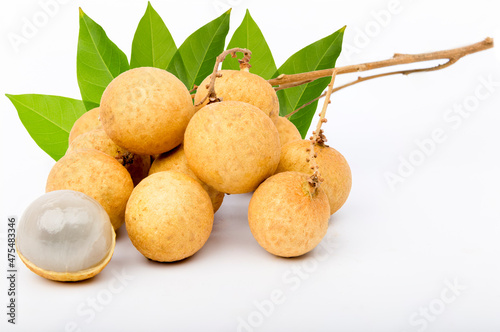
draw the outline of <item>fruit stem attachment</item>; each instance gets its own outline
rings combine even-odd
[[[216,78],[223,76],[219,71],[219,66],[225,59],[229,55],[236,59],[236,53],[240,52],[244,54],[243,58],[238,60],[241,70],[247,70],[251,67],[249,63],[252,54],[250,50],[242,48],[233,48],[225,51],[220,54],[216,59],[216,60],[210,82],[207,86],[208,91],[206,96],[197,104],[194,106],[201,106],[208,98],[208,104],[216,102],[220,102],[222,99],[217,97],[215,90],[215,84]]]
[[[128,165],[133,163],[136,155],[130,152],[125,152],[121,156],[114,158],[124,166]]]
[[[324,145],[327,140],[323,133],[323,131],[321,128],[323,123],[327,122],[327,119],[325,117],[328,106],[331,102],[331,96],[333,92],[333,88],[337,73],[337,70],[334,68],[332,72],[331,78],[325,97],[324,103],[321,111],[319,115],[320,118],[317,124],[316,129],[313,134],[310,138],[311,144],[308,150],[309,154],[308,161],[310,160],[313,173],[308,181],[311,186],[314,193],[317,189],[323,180],[320,174],[319,166],[317,164],[315,160],[317,158],[317,154],[314,150],[315,145]]]

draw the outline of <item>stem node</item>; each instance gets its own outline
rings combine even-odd
[[[216,102],[220,102],[222,99],[217,97],[215,90],[215,83],[216,79],[222,77],[222,75],[219,71],[219,66],[225,59],[230,54],[233,58],[236,57],[236,52],[240,52],[244,54],[244,57],[240,60],[237,61],[240,63],[240,69],[244,70],[248,70],[250,66],[249,62],[252,54],[250,50],[241,48],[234,48],[225,51],[220,54],[217,58],[211,78],[210,83],[206,87],[208,90],[207,95],[197,104],[194,106],[201,106],[208,98],[208,104]]]

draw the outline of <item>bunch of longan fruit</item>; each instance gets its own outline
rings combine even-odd
[[[344,157],[334,149],[322,143],[312,145],[310,140],[302,140],[298,130],[287,118],[279,116],[279,102],[274,88],[263,78],[246,70],[221,70],[209,76],[200,84],[194,97],[177,77],[164,70],[148,67],[141,67],[124,72],[113,80],[106,88],[99,107],[89,111],[76,121],[69,136],[69,147],[65,156],[56,163],[48,176],[46,191],[71,190],[83,193],[93,198],[104,208],[115,231],[125,222],[128,235],[134,246],[146,257],[154,261],[169,262],[181,260],[195,254],[205,244],[211,232],[215,213],[221,205],[225,194],[239,194],[253,192],[248,211],[248,218],[251,231],[258,243],[267,251],[277,256],[290,257],[302,255],[313,249],[326,234],[329,218],[346,202],[351,186],[351,171]],[[314,158],[323,180],[319,186],[311,185],[311,175],[315,170],[310,163],[311,145],[314,149]],[[220,102],[207,98],[211,77],[216,74],[214,90]],[[50,278],[61,280],[80,280],[76,278]]]

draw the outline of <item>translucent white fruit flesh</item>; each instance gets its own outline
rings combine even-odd
[[[108,216],[102,206],[94,199],[82,193],[70,190],[59,190],[44,194],[28,206],[23,215],[18,226],[16,243],[19,253],[32,264],[43,270],[64,273],[71,273],[89,269],[97,266],[103,262],[114,248],[114,239],[115,235]]]

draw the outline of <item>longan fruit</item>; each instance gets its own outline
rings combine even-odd
[[[80,192],[69,190],[57,190],[45,194],[35,200],[28,206],[23,214],[17,231],[16,246],[18,255],[28,268],[35,273],[47,279],[59,281],[78,281],[90,278],[99,273],[109,262],[113,254],[115,246],[115,233],[105,210],[96,200]]]
[[[207,192],[212,202],[214,213],[219,209],[223,201],[224,193],[222,193],[209,186],[197,178],[193,171],[189,168],[185,154],[183,144],[170,151],[162,154],[155,159],[150,168],[149,175],[163,171],[171,170],[180,172],[190,176],[194,179],[198,181]]]
[[[130,174],[118,161],[102,152],[92,149],[90,150],[78,150],[68,154],[63,157],[54,165],[49,174],[46,186],[46,192],[58,190],[67,189],[81,192],[93,198],[100,203],[107,213],[114,228],[116,230],[123,224],[126,204],[129,197],[134,187]]]
[[[84,149],[95,149],[105,153],[114,158],[119,162],[127,169],[131,176],[135,186],[148,175],[149,170],[151,163],[151,159],[149,155],[140,155],[132,153],[125,149],[117,145],[111,140],[103,129],[101,127],[82,134],[75,139],[70,145],[66,153],[71,153],[72,151]]]
[[[147,67],[141,67],[126,71],[114,79],[105,90],[102,96],[100,108],[100,119],[104,129],[110,138],[118,145],[136,154],[151,155],[162,153],[171,150],[182,142],[185,129],[194,112],[194,107],[190,93],[181,81],[172,74],[162,69]]]
[[[340,209],[346,201],[349,195],[352,184],[352,177],[350,168],[346,160],[343,155],[333,148],[325,145],[316,144],[314,150],[317,155],[316,162],[319,167],[319,171],[324,180],[321,185],[328,197],[330,205],[330,214],[334,213]],[[308,174],[312,174],[314,170],[310,170],[311,164],[306,161],[309,157],[309,152],[305,151],[311,146],[310,140],[300,140],[291,142],[283,146],[281,151],[280,162],[276,172],[296,171]]]
[[[281,146],[293,141],[297,141],[302,139],[301,135],[296,127],[288,118],[279,116],[280,117],[272,117],[273,121],[276,126],[279,133],[280,140]]]
[[[150,175],[137,186],[132,193],[126,207],[126,228],[130,239],[138,251],[151,260],[163,262],[171,262],[181,260],[191,256],[201,249],[208,239],[212,229],[214,216],[212,204],[208,194],[199,183],[188,175],[175,171],[164,171]]]
[[[247,103],[235,101],[223,101],[206,105],[196,113],[191,120],[186,130],[184,142],[184,149],[189,167],[201,181],[221,192],[232,194],[246,193],[255,190],[260,183],[273,174],[279,161],[280,149],[279,134],[272,120],[258,108]]]
[[[225,101],[239,101],[248,103],[257,107],[263,111],[267,115],[272,116],[279,116],[279,100],[273,87],[263,78],[255,74],[242,70],[221,70],[217,73],[223,74],[215,80],[215,91],[218,97]],[[194,102],[196,106],[207,94],[208,90],[207,86],[210,82],[211,74],[200,84],[195,95]],[[196,111],[208,104],[208,99],[202,104],[196,107]]]
[[[71,144],[74,139],[80,135],[84,133],[94,129],[102,125],[99,119],[99,115],[100,111],[98,107],[88,111],[78,118],[73,125],[69,134],[69,144]]]
[[[260,246],[274,255],[284,257],[294,257],[302,255],[314,249],[321,241],[326,234],[330,215],[330,209],[327,196],[321,187],[314,189],[308,182],[309,176],[303,173],[295,172],[283,172],[270,177],[259,186],[252,196],[248,210],[248,218],[251,231]]]

